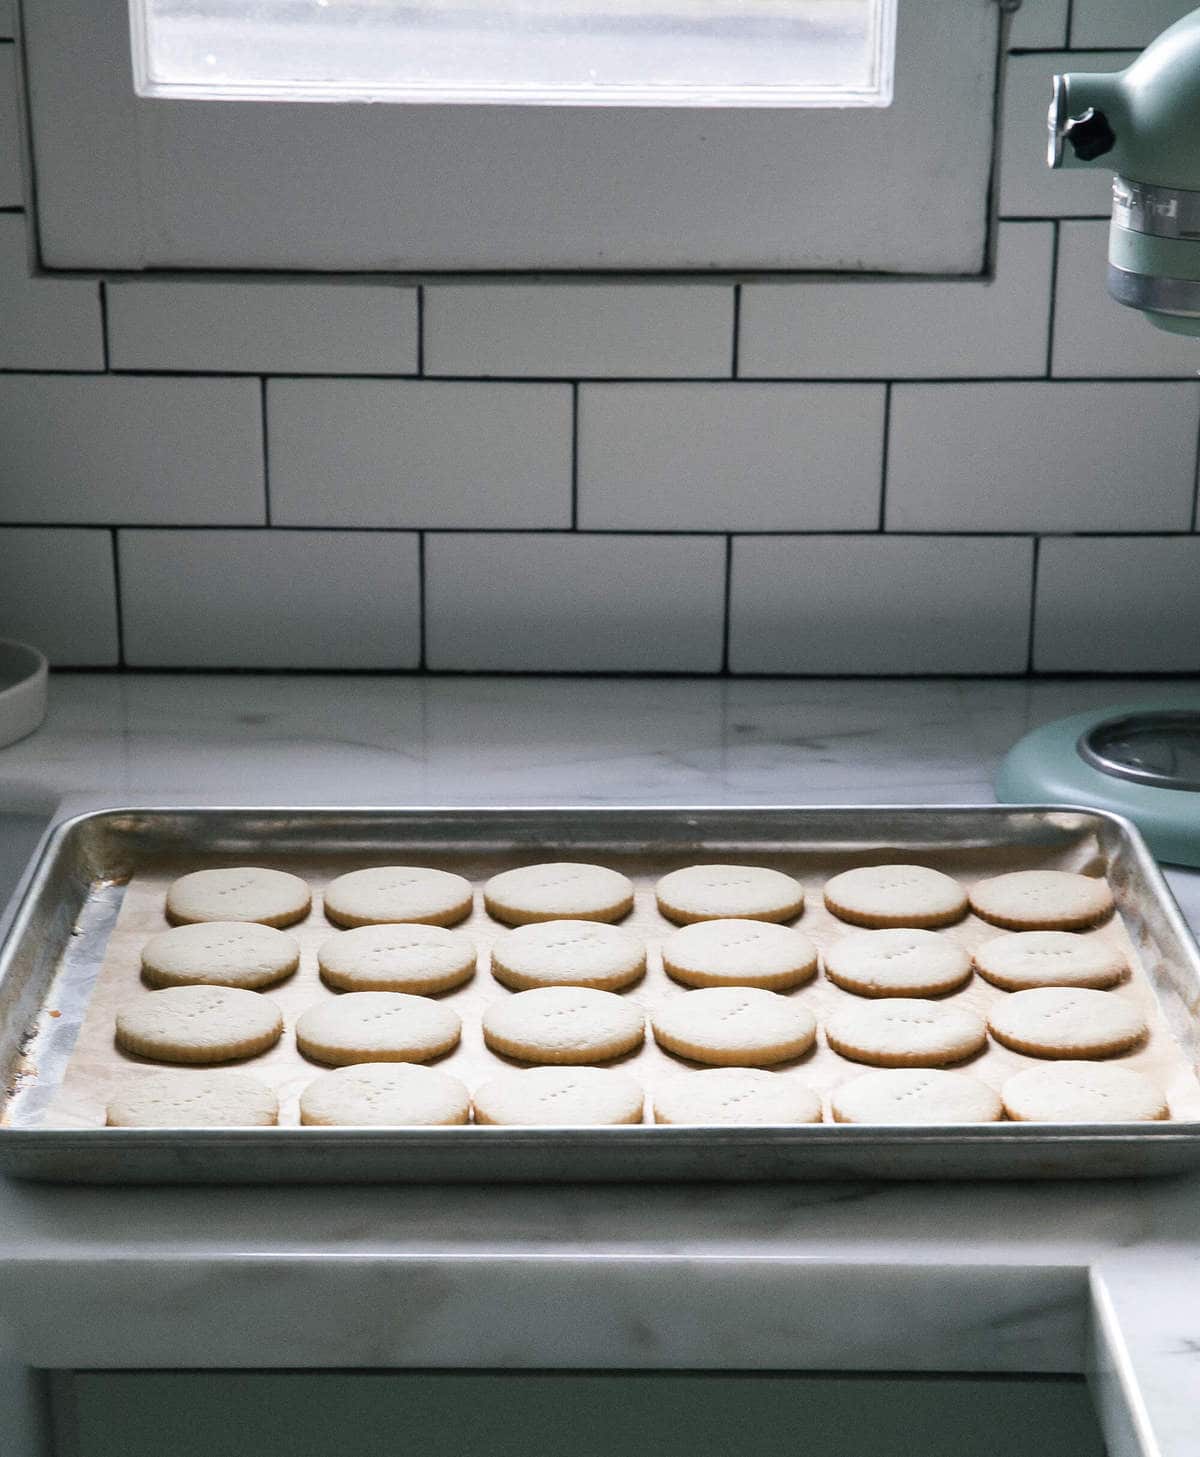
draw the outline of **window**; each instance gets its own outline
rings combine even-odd
[[[46,267],[127,270],[176,268],[442,272],[632,271],[754,273],[800,270],[978,274],[984,266],[1000,11],[994,0],[898,0],[892,102],[886,106],[889,0],[408,0],[406,25],[425,32],[426,46],[370,44],[371,27],[399,24],[391,0],[148,0],[138,41],[144,96],[134,88],[129,0],[23,0],[40,244]],[[339,26],[375,69],[365,82],[405,97],[403,106],[193,97],[197,70],[216,71],[229,96],[306,95],[339,84],[329,64]],[[289,12],[305,17],[292,47],[254,42],[251,23],[280,27]],[[504,10],[539,33],[518,46],[483,21]],[[469,70],[446,45],[447,26],[458,27]],[[604,67],[588,63],[598,24],[607,48]],[[810,41],[820,30],[827,43],[819,74]],[[540,105],[517,104],[502,88],[531,91]],[[762,46],[762,31],[791,41]],[[873,90],[876,104],[845,104]]]
[[[415,0],[131,0],[135,89],[144,96],[280,100],[361,100],[593,105],[865,106],[890,104],[895,27],[894,0]]]

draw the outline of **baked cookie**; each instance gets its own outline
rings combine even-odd
[[[1008,1078],[1001,1091],[1005,1109],[1010,1120],[1029,1122],[1072,1122],[1099,1123],[1166,1120],[1170,1115],[1164,1094],[1150,1079],[1132,1069],[1108,1064],[1064,1061],[1024,1070]]]
[[[230,1069],[213,1072],[180,1071],[150,1074],[130,1080],[107,1101],[106,1124],[113,1127],[148,1128],[244,1127],[273,1125],[277,1123],[278,1101],[273,1091],[253,1077]]]
[[[642,1087],[623,1071],[608,1068],[543,1066],[524,1070],[510,1069],[489,1080],[474,1092],[475,1122],[487,1125],[522,1125],[573,1126],[633,1124],[642,1122],[644,1097]]]
[[[697,1062],[719,1066],[765,1067],[799,1057],[812,1047],[816,1034],[816,1019],[800,1002],[760,988],[716,987],[691,991],[668,1000],[650,1017],[655,1039],[663,1049]]]
[[[853,868],[833,876],[824,887],[824,901],[829,911],[843,921],[868,928],[945,926],[963,918],[968,910],[967,892],[953,877],[926,866],[910,864],[885,864]]]
[[[975,914],[995,925],[1014,930],[1064,930],[1085,928],[1099,923],[1110,915],[1115,905],[1111,891],[1105,879],[1054,870],[1033,870],[1006,873],[977,883],[970,892],[971,907]]]
[[[974,966],[987,981],[1007,991],[1053,986],[1108,989],[1123,981],[1129,970],[1125,956],[1116,948],[1096,938],[1060,931],[1029,931],[1004,934],[989,941],[975,951],[973,957]]]
[[[866,1074],[838,1087],[831,1096],[831,1110],[835,1122],[863,1124],[954,1124],[996,1122],[1003,1116],[1002,1100],[991,1088],[969,1074],[930,1068],[885,1068]]]
[[[656,884],[656,898],[659,912],[678,925],[721,919],[745,919],[770,922],[789,921],[801,913],[804,902],[804,889],[793,877],[767,867],[718,864],[708,864],[687,867],[668,873]]]
[[[329,921],[344,927],[402,923],[416,923],[447,927],[469,916],[473,903],[471,883],[459,875],[433,868],[404,866],[382,866],[353,871],[339,876],[330,883],[324,894],[324,910]]]
[[[987,1024],[996,1040],[1018,1052],[1042,1058],[1082,1059],[1112,1057],[1128,1051],[1143,1041],[1149,1029],[1141,1013],[1125,999],[1110,992],[1078,988],[1046,987],[1014,992],[992,1007]]]
[[[231,921],[182,924],[151,938],[140,953],[143,978],[154,987],[207,984],[257,990],[283,980],[295,972],[300,962],[300,944],[286,933],[260,923]]]
[[[568,1065],[585,1064],[616,1058],[641,1046],[645,1036],[644,1015],[639,1006],[613,993],[590,988],[555,986],[522,991],[488,1007],[482,1017],[483,1038],[491,1050],[527,1062]]]
[[[312,1006],[299,1017],[296,1026],[296,1043],[303,1054],[319,1062],[335,1066],[369,1062],[425,1062],[446,1053],[459,1043],[462,1019],[444,1003],[402,993],[369,991],[347,993]]]
[[[721,986],[748,986],[780,991],[812,980],[818,968],[818,950],[804,933],[779,924],[743,919],[722,919],[695,922],[673,933],[662,944],[663,969],[676,981],[692,987]]]
[[[206,985],[183,985],[145,993],[116,1012],[116,1042],[126,1052],[159,1061],[175,1063],[214,1063],[250,1057],[266,1050],[277,1042],[284,1026],[280,1009],[262,994],[244,989]]]
[[[825,952],[825,975],[837,985],[860,996],[924,998],[943,995],[962,987],[971,975],[971,959],[963,948],[932,931],[914,928],[890,928],[855,932],[845,936]]]
[[[176,879],[167,890],[166,917],[176,925],[206,922],[256,922],[280,928],[295,923],[307,915],[311,905],[311,892],[304,880],[287,872],[261,867],[237,867],[195,871]]]
[[[304,1089],[299,1102],[301,1124],[312,1126],[425,1126],[464,1125],[468,1120],[470,1103],[468,1090],[460,1080],[443,1071],[409,1063],[373,1062],[341,1067],[318,1078]]]
[[[490,952],[492,973],[496,980],[516,991],[548,986],[578,986],[616,992],[643,977],[646,966],[645,948],[627,933],[612,925],[588,920],[564,919],[526,924],[498,935]]]
[[[462,984],[474,976],[477,947],[466,933],[426,924],[382,924],[364,926],[338,933],[324,941],[316,951],[321,979],[329,986],[341,991],[389,991],[425,995],[443,992]]]
[[[821,1098],[810,1088],[793,1076],[744,1067],[717,1067],[680,1075],[661,1084],[653,1093],[654,1120],[661,1124],[726,1125],[769,1125],[819,1123],[822,1119]]]
[[[633,908],[634,886],[626,875],[602,866],[571,862],[554,862],[519,867],[492,876],[484,886],[484,905],[491,917],[512,926],[564,919],[604,922],[617,922]]]
[[[883,1067],[939,1067],[962,1061],[980,1051],[986,1045],[986,1029],[983,1020],[961,1007],[948,1003],[896,997],[864,1002],[842,1008],[827,1021],[825,1032],[830,1048],[852,1061]]]

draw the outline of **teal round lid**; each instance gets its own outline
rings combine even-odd
[[[1112,811],[1135,821],[1157,858],[1173,863],[1200,867],[1200,692],[1166,694],[1158,702],[1109,706],[1061,719],[1034,730],[1017,743],[1003,761],[996,785],[997,798],[1003,802],[1071,803]]]

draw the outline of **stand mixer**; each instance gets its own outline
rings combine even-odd
[[[1049,163],[1051,167],[1100,167],[1113,171],[1113,210],[1109,244],[1108,291],[1120,303],[1142,311],[1152,324],[1171,333],[1200,336],[1200,13],[1198,9],[1165,31],[1125,70],[1113,73],[1073,73],[1055,76],[1049,116]],[[1058,720],[1028,733],[1007,755],[997,780],[997,798],[1007,802],[1071,802],[1113,810],[1134,819],[1159,859],[1200,867],[1200,689],[1182,687],[1164,692],[1155,703],[1115,706]]]

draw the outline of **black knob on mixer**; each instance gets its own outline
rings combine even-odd
[[[1067,122],[1064,133],[1076,156],[1083,161],[1090,161],[1111,151],[1116,141],[1116,137],[1104,113],[1089,107],[1082,115]]]

